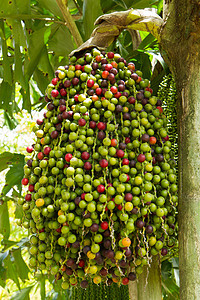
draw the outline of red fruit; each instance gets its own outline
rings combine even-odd
[[[133,198],[133,195],[130,193],[126,193],[125,195],[125,199],[127,202],[131,202]]]
[[[120,96],[122,95],[121,92],[118,92],[114,95],[115,97],[116,98],[122,97]]]
[[[157,109],[161,112],[159,113],[163,113],[163,108],[161,106],[157,106]]]
[[[98,193],[102,193],[106,190],[105,189],[104,185],[99,185],[97,188]]]
[[[102,122],[100,122],[97,124],[97,128],[100,130],[105,130],[106,128],[106,124]]]
[[[105,221],[100,224],[102,225],[100,225],[103,230],[109,229],[108,228],[108,223]]]
[[[109,59],[113,59],[114,57],[114,53],[113,52],[109,52],[108,51],[107,56]]]
[[[56,232],[61,233],[61,227],[55,230],[58,231]]]
[[[100,55],[97,55],[95,58],[97,62],[100,62],[102,58]]]
[[[58,97],[59,93],[58,90],[54,89],[53,91],[52,89],[51,96],[54,98]]]
[[[144,154],[139,154],[137,158],[137,161],[141,163],[145,161],[145,159],[146,159]]]
[[[66,106],[64,105],[60,105],[59,108],[60,112],[64,112],[66,110]]]
[[[126,277],[122,279],[122,283],[123,285],[127,285],[129,283],[129,279]]]
[[[81,199],[84,200],[85,198],[86,193],[82,193],[81,195]]]
[[[138,75],[138,79],[135,81],[138,83],[143,79],[139,76]]]
[[[136,100],[133,96],[131,96],[128,98],[128,102],[131,104],[134,104]]]
[[[75,65],[75,70],[81,70],[82,68],[82,66],[80,65]]]
[[[98,87],[97,89],[96,87],[96,93],[98,96],[102,94],[102,89]]]
[[[164,140],[167,141],[169,140],[169,136],[167,135],[168,136],[164,137]]]
[[[111,139],[111,146],[116,147],[118,143],[116,139]]]
[[[65,160],[68,162],[70,162],[70,161],[72,158],[73,157],[71,153],[67,153],[65,156]]]
[[[135,64],[131,62],[129,63],[128,64],[128,69],[133,70],[134,72],[135,68]]]
[[[34,149],[32,146],[28,146],[26,149],[26,150],[28,153],[32,153]]]
[[[150,87],[146,87],[145,90],[150,92],[152,95],[153,91]]]
[[[91,88],[92,87],[94,86],[94,81],[91,79],[90,78],[87,82],[87,87]]]
[[[155,138],[157,137],[153,137],[153,136],[149,138],[149,142],[151,145],[156,144],[157,139]]]
[[[22,181],[22,185],[28,185],[29,180],[27,179],[29,178],[23,178]]]
[[[116,94],[118,90],[116,86],[112,86],[110,89],[110,91],[114,94]]]
[[[91,170],[92,168],[92,166],[90,162],[85,162],[84,166],[85,170]]]
[[[152,163],[153,165],[156,164],[156,158],[154,156],[152,159]]]
[[[44,232],[46,230],[43,228],[39,230],[39,233]]]
[[[47,118],[46,113],[45,111],[43,115],[46,120]]]
[[[79,264],[79,267],[83,268],[85,264],[85,261],[82,259],[80,260],[78,266]]]
[[[106,159],[102,159],[102,161],[101,159],[99,163],[102,168],[106,168],[108,165],[108,161]]]
[[[65,89],[63,87],[60,91],[61,96],[63,96],[63,97],[67,95],[67,93]]]
[[[90,156],[91,155],[87,152],[82,152],[81,157],[83,158],[81,159],[88,160]]]
[[[74,96],[74,100],[77,102],[79,102],[78,97],[79,95],[78,94]]]
[[[28,188],[29,191],[32,192],[34,191],[34,185],[30,184]]]
[[[126,158],[125,157],[122,161],[122,165],[129,165],[129,160]]]
[[[54,130],[55,131],[52,131],[50,135],[52,139],[56,139],[58,136],[58,131]]]
[[[109,73],[108,71],[103,71],[102,74],[102,78],[106,79],[108,77]]]
[[[96,122],[94,121],[90,121],[89,123],[89,127],[93,129],[96,127]]]
[[[120,203],[119,205],[117,205],[118,210],[120,210],[121,211],[123,207]]]
[[[126,182],[128,182],[130,179],[130,177],[127,173],[126,176],[127,174],[127,178]]]
[[[81,119],[80,118],[78,122],[79,126],[85,126],[86,122],[86,120],[82,118]]]
[[[41,160],[45,157],[44,156],[43,152],[39,152],[37,155],[38,159]]]
[[[37,119],[36,123],[39,125],[42,125],[43,124],[43,120]]]
[[[49,147],[45,147],[44,149],[44,153],[45,155],[49,155],[49,154],[51,150],[51,148]]]
[[[59,78],[55,77],[57,78],[53,78],[51,82],[54,86],[56,86],[59,80]]]
[[[125,143],[127,144],[131,142],[130,138],[128,137],[125,138]]]
[[[118,152],[116,153],[119,158],[123,158],[125,154],[123,150],[119,149],[121,150],[116,151]]]
[[[110,64],[106,64],[105,69],[105,71],[109,71],[114,67]]]
[[[31,194],[26,194],[25,197],[26,202],[27,201],[31,201],[32,197],[31,198]]]

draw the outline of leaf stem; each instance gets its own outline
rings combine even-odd
[[[77,46],[78,48],[81,44],[82,46],[83,41],[81,36],[75,23],[72,16],[71,15],[69,9],[64,2],[65,1],[60,0],[56,0],[57,3],[62,13],[67,26],[69,29],[72,35]]]

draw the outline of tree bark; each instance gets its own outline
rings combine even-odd
[[[139,276],[138,281],[137,290],[138,288],[138,300],[150,300],[148,299],[155,300],[161,300],[162,298],[161,276],[160,261],[158,256],[154,256],[150,267],[146,266],[144,269],[143,273]]]
[[[129,292],[130,300],[138,300],[138,295],[137,286],[137,282],[135,281],[131,282],[129,282]]]
[[[199,1],[179,0],[175,0],[170,3],[168,18],[165,26],[162,32],[161,45],[165,52],[164,56],[168,63],[175,77],[177,87],[178,99],[178,117],[179,139],[179,228],[180,282],[180,300],[200,299],[200,278],[199,274],[200,266],[200,197],[199,189],[200,173],[200,96],[199,90],[200,74],[200,57],[199,53],[200,43]]]
[[[183,88],[181,101],[179,105],[179,183],[179,249],[180,257],[179,261],[180,265],[180,294],[181,300],[200,299],[200,278],[199,274],[200,266],[200,196],[199,188],[200,172],[200,98],[199,88],[200,76],[200,62],[198,61],[191,66],[191,70],[190,79],[187,85]]]

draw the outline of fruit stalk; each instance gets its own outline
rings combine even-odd
[[[57,3],[62,13],[67,26],[72,35],[77,46],[78,48],[83,42],[83,41],[78,29],[71,15],[67,6],[63,1],[64,0],[56,0]]]

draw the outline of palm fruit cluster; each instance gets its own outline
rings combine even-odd
[[[166,126],[167,120],[163,112],[161,100],[154,96],[148,79],[142,79],[142,71],[136,70],[133,62],[128,63],[118,54],[102,52],[95,48],[78,58],[72,56],[68,66],[59,66],[46,92],[47,109],[43,119],[37,121],[33,129],[36,136],[35,144],[27,147],[28,157],[24,170],[25,176],[21,182],[28,188],[25,198],[22,202],[24,213],[23,224],[30,231],[30,267],[41,270],[46,270],[60,280],[64,289],[78,285],[85,289],[90,281],[109,285],[115,283],[126,285],[141,273],[144,265],[150,264],[153,255],[168,256],[172,255],[177,242],[177,191],[175,163]]]

